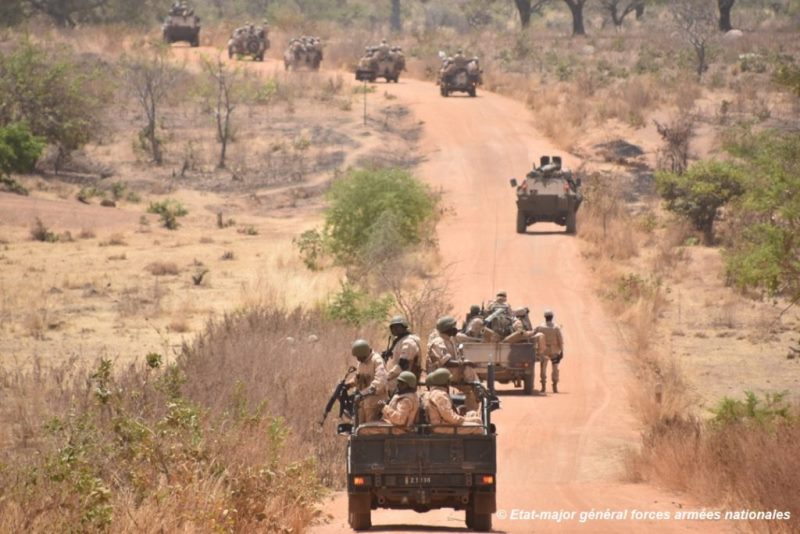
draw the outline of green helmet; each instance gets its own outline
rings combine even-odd
[[[392,318],[389,323],[389,326],[398,325],[400,325],[406,328],[410,327],[406,319],[401,315],[397,315]]]
[[[481,309],[480,308],[479,306],[474,304],[470,308],[470,315],[477,315],[479,314]]]
[[[445,368],[440,368],[427,375],[426,381],[426,385],[431,386],[445,386],[449,385],[451,379],[451,375],[450,371]]]
[[[359,339],[352,343],[351,351],[353,355],[360,360],[366,359],[372,353],[372,349],[370,345],[365,339]]]
[[[399,382],[403,382],[409,387],[413,389],[417,387],[417,378],[412,372],[408,371],[404,371],[399,374],[397,381]]]
[[[456,319],[451,316],[444,316],[439,318],[436,324],[436,328],[440,333],[444,333],[456,327],[457,324]]]

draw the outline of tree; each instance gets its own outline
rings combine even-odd
[[[528,28],[532,14],[541,12],[545,5],[549,4],[552,0],[514,0],[518,11],[519,12],[521,24],[523,28]]]
[[[708,68],[707,59],[707,49],[710,42],[717,34],[717,21],[710,0],[671,0],[671,10],[676,28],[693,48],[695,52],[697,61],[696,72],[700,78]]]
[[[26,124],[12,124],[5,127],[0,128],[0,186],[9,190],[14,193],[27,195],[27,190],[8,175],[11,173],[18,173],[31,172],[45,145],[44,140],[32,134]]]
[[[393,243],[382,243],[398,247],[418,243],[423,239],[427,224],[433,220],[435,202],[426,185],[405,171],[397,169],[358,169],[350,172],[344,178],[334,181],[328,193],[329,206],[325,214],[325,238],[327,247],[338,264],[351,265],[362,260],[368,248],[371,257],[384,253],[377,249],[376,243],[387,241],[374,238],[378,233],[396,236]]]
[[[238,68],[230,69],[220,55],[215,62],[204,60],[204,69],[211,79],[212,84],[210,88],[211,110],[214,116],[216,128],[217,139],[220,144],[220,154],[217,167],[221,169],[226,167],[227,148],[234,136],[232,121],[233,112],[244,99],[244,85],[241,72]]]
[[[587,0],[564,0],[571,12],[573,23],[573,36],[582,36],[586,35],[583,17],[583,10]]]
[[[48,16],[59,26],[64,27],[75,27],[80,17],[87,14],[96,9],[107,4],[110,0],[27,0],[27,2],[32,9]]]
[[[632,13],[636,13],[637,20],[640,16],[639,13],[643,12],[645,0],[628,0],[624,2],[621,0],[601,0],[601,3],[604,8],[609,11],[614,25],[618,27],[622,25],[626,17]]]
[[[784,295],[794,303],[800,302],[800,132],[784,133],[769,131],[755,135],[746,130],[728,140],[725,148],[740,159],[746,171],[745,192],[735,204],[740,221],[740,231],[732,232],[733,240],[727,258],[728,277],[741,287],[760,288],[771,296]]]
[[[731,11],[734,4],[735,0],[718,0],[719,18],[719,31],[727,32],[733,29],[731,22]]]
[[[695,164],[684,174],[661,171],[656,173],[656,184],[658,193],[666,202],[667,209],[688,218],[697,230],[702,231],[707,244],[714,244],[714,223],[720,208],[743,193],[743,174],[740,168],[732,164],[715,161],[702,161]]]
[[[53,52],[26,41],[8,54],[0,53],[0,124],[24,122],[35,136],[39,136],[57,147],[58,153],[54,167],[56,173],[72,151],[87,143],[99,125],[103,91],[110,87],[112,83],[96,83],[100,71],[86,71],[84,67],[71,57],[68,51]]]
[[[400,0],[391,0],[391,10],[390,25],[393,32],[399,33],[402,29],[401,9],[401,5]]]
[[[172,66],[167,58],[165,46],[155,44],[150,53],[125,62],[125,77],[129,88],[134,94],[145,115],[146,123],[141,132],[141,136],[148,146],[149,152],[154,162],[159,165],[163,162],[162,142],[156,133],[160,117],[161,105],[169,95],[181,72]]]

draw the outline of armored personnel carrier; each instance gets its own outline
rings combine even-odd
[[[438,84],[440,85],[440,92],[442,96],[446,97],[455,92],[462,92],[466,93],[471,97],[475,97],[477,93],[477,86],[482,83],[481,71],[477,58],[473,58],[469,60],[460,56],[453,58],[447,58],[444,62],[439,74]]]
[[[228,42],[228,58],[249,56],[258,61],[263,61],[265,52],[269,48],[270,44],[267,34],[267,29],[263,26],[257,26],[250,25],[238,28],[234,31]]]
[[[511,179],[511,185],[517,189],[517,208],[516,229],[517,233],[525,233],[528,226],[538,222],[552,222],[565,227],[568,234],[576,234],[577,226],[576,216],[583,199],[580,192],[581,180],[574,178],[572,172],[562,168],[562,159],[558,156],[541,156],[539,168],[535,166],[520,184],[516,179]]]
[[[319,70],[321,62],[323,58],[322,44],[320,39],[316,37],[304,36],[298,38],[294,38],[290,41],[284,54],[284,60],[285,70],[297,70],[302,69]]]
[[[401,72],[405,71],[405,57],[400,47],[389,47],[384,41],[381,45],[373,47],[367,47],[365,54],[359,61],[356,71],[356,80],[373,82],[378,78],[384,78],[387,83],[392,82],[398,83]]]
[[[162,35],[164,40],[168,45],[177,42],[187,42],[193,47],[198,47],[200,42],[199,35],[201,27],[200,22],[200,18],[194,14],[194,10],[184,3],[174,4],[170,12],[162,26]]]

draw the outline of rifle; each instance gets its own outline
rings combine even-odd
[[[556,355],[555,357],[551,358],[551,362],[555,364],[559,364],[564,357],[563,351]]]
[[[389,343],[387,343],[387,349],[382,352],[381,356],[385,363],[393,356],[393,352],[397,344],[405,335],[401,336],[397,336]]]
[[[326,405],[321,419],[318,424],[322,427],[327,417],[337,400],[339,401],[339,417],[346,415],[352,417],[354,410],[354,396],[348,394],[349,387],[346,383],[347,377],[352,373],[356,371],[356,367],[349,367],[342,380],[338,383]]]

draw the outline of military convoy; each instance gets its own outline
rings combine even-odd
[[[440,93],[443,97],[447,97],[454,92],[462,92],[466,93],[471,97],[477,96],[477,86],[482,84],[482,74],[477,57],[467,60],[460,51],[453,58],[444,58],[437,82],[440,87]]]
[[[235,30],[228,42],[228,57],[231,58],[235,57],[239,58],[248,56],[257,61],[263,61],[266,50],[269,48],[270,44],[268,37],[268,31],[266,24],[257,27],[252,24],[248,24]]]
[[[172,7],[162,27],[162,35],[163,39],[168,45],[177,42],[187,42],[193,47],[198,47],[200,42],[199,35],[201,27],[200,22],[200,18],[195,15],[193,9],[188,6],[185,2],[178,3],[176,2]]]
[[[300,37],[291,39],[284,53],[284,62],[285,70],[298,70],[302,69],[319,70],[321,62],[323,58],[322,43],[318,37],[308,36],[302,36]]]
[[[481,422],[463,426],[433,425],[428,422],[422,409],[418,413],[417,423],[413,429],[407,430],[381,423],[366,423],[360,425],[355,416],[358,412],[357,405],[345,399],[345,405],[350,406],[352,423],[340,423],[337,428],[337,433],[348,437],[347,462],[348,522],[353,530],[365,530],[371,528],[371,511],[377,509],[410,509],[420,513],[440,508],[451,508],[465,511],[465,526],[476,531],[490,531],[492,527],[492,515],[496,510],[496,428],[491,422],[491,412],[499,408],[499,401],[494,394],[490,368],[488,388],[476,386],[479,390]]]
[[[528,226],[538,222],[552,222],[565,227],[568,234],[575,234],[577,230],[577,212],[584,198],[580,191],[581,179],[573,177],[572,172],[562,168],[562,159],[558,156],[542,156],[538,167],[534,166],[521,184],[515,179],[511,179],[511,186],[516,188],[517,198],[517,208],[516,229],[517,233],[525,233]]]
[[[406,69],[405,57],[401,47],[396,46],[390,47],[385,40],[378,46],[366,47],[364,56],[359,60],[356,72],[356,80],[373,82],[379,78],[384,78],[387,83],[392,82],[398,83],[400,74]]]

